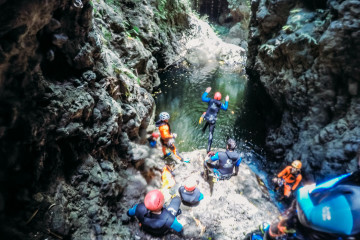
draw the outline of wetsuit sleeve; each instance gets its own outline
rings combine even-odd
[[[292,188],[292,190],[295,190],[299,184],[302,179],[302,175],[299,174],[296,179],[296,181]]]
[[[200,201],[200,200],[204,199],[204,196],[201,192],[198,200]]]
[[[207,97],[208,93],[206,92],[204,92],[202,96],[202,101],[205,102],[209,102],[211,99]]]
[[[219,160],[218,151],[215,155],[210,158],[213,162],[214,161]]]
[[[278,174],[278,176],[279,178],[283,176],[284,175],[289,173],[289,168],[292,166],[288,166]]]
[[[135,216],[136,208],[138,204],[135,205],[135,206],[128,210],[127,215],[130,216]]]
[[[181,232],[181,231],[183,227],[178,221],[176,217],[175,218],[171,226],[171,228],[175,230],[177,232]]]
[[[225,112],[228,108],[228,101],[225,101],[225,104],[221,104],[221,109],[225,110]]]
[[[241,165],[242,157],[240,157],[237,161],[235,165],[237,167],[239,167],[240,163]]]

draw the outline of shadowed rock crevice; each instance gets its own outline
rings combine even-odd
[[[359,61],[358,40],[359,24],[355,16],[360,6],[358,2],[352,1],[277,1],[273,2],[263,1],[253,1],[252,12],[247,69],[251,77],[255,71],[274,104],[275,111],[280,112],[282,125],[269,127],[266,140],[266,150],[272,158],[290,163],[294,159],[302,159],[306,179],[321,179],[356,169],[356,161],[354,157],[360,138],[358,109],[359,93],[358,89],[359,77],[359,67],[354,63]],[[278,165],[269,162],[268,166],[272,168]]]

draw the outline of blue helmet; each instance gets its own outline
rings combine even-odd
[[[360,171],[355,174],[346,174],[330,180],[315,187],[307,186],[299,189],[297,196],[297,215],[302,225],[318,231],[333,234],[339,234],[349,236],[360,234]]]

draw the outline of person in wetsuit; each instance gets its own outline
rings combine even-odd
[[[317,185],[308,185],[303,187],[298,190],[296,198],[292,203],[290,208],[285,211],[281,218],[265,228],[261,228],[250,233],[244,238],[247,240],[279,240],[352,240],[360,240],[360,148],[359,146],[358,156],[358,167],[355,172],[344,174]]]
[[[220,92],[216,92],[213,99],[208,98],[208,94],[211,90],[211,87],[208,87],[205,91],[202,96],[202,101],[208,103],[208,108],[206,112],[204,113],[202,117],[206,120],[205,126],[203,127],[202,131],[205,132],[206,128],[209,127],[209,134],[207,150],[208,154],[210,152],[213,139],[213,135],[217,119],[217,115],[220,109],[227,111],[228,107],[229,96],[226,96],[225,102],[224,104],[220,101],[221,99],[221,94]]]
[[[179,193],[183,204],[187,206],[197,206],[199,203],[204,197],[204,196],[197,187],[198,183],[196,179],[192,177],[190,177],[185,181],[184,186],[181,186],[178,190]]]
[[[273,181],[278,189],[279,187],[284,186],[284,197],[285,197],[289,198],[293,190],[294,191],[295,191],[302,179],[301,170],[302,164],[300,160],[296,160],[292,162],[291,166],[288,166],[277,175],[277,178],[274,178]]]
[[[242,160],[243,154],[239,154],[239,153],[235,151],[236,146],[236,142],[232,139],[228,139],[227,144],[226,151],[224,152],[218,152],[205,161],[205,166],[206,166],[213,169],[215,175],[218,180],[225,180],[229,179],[233,176],[238,176],[239,166]],[[211,162],[215,162],[213,161],[219,161],[215,165]],[[235,173],[232,172],[235,167]]]
[[[166,148],[169,148],[173,153],[176,158],[182,161],[183,161],[183,158],[179,155],[175,146],[175,140],[173,140],[177,137],[177,133],[172,133],[171,130],[170,126],[168,122],[170,118],[170,117],[169,113],[165,112],[161,112],[159,115],[159,119],[156,123],[156,127],[158,127],[160,132],[161,137],[160,140],[162,144],[162,151],[164,155],[164,158],[169,157],[171,153],[166,153]]]
[[[164,196],[160,190],[152,190],[145,196],[144,203],[137,204],[127,211],[127,214],[130,218],[135,216],[138,220],[142,229],[147,232],[153,235],[157,236],[161,236],[167,233],[171,229],[181,234],[183,227],[178,221],[176,216],[181,212],[179,209],[181,202],[180,196],[174,197],[167,208],[164,208]]]

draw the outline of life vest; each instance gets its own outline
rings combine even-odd
[[[237,161],[240,157],[240,154],[236,152],[231,152],[227,150],[226,152],[218,152],[219,162],[217,169],[221,174],[222,175],[230,175],[233,173],[233,169]]]
[[[283,171],[278,174],[278,178],[279,177],[283,178],[286,183],[292,184],[297,180],[299,176],[301,176],[300,172],[298,172],[294,174],[291,173],[291,170],[292,166],[287,166]]]
[[[185,186],[181,186],[178,191],[179,193],[183,204],[188,206],[192,206],[196,205],[200,202],[199,200],[200,194],[200,190],[197,188],[195,188],[195,190],[191,192],[186,191],[184,187]]]
[[[212,124],[216,124],[215,123],[217,119],[217,115],[219,111],[221,108],[221,101],[213,99],[211,99],[208,104],[208,107],[206,113],[204,117],[205,120]]]
[[[142,229],[145,231],[154,235],[162,235],[168,231],[173,223],[175,219],[175,216],[170,213],[167,209],[163,208],[161,214],[156,214],[152,213],[147,209],[143,203],[140,203],[136,208],[135,215],[141,224]]]

